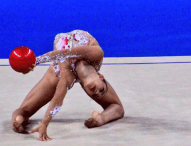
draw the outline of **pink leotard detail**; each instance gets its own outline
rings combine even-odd
[[[66,33],[60,33],[55,36],[54,45],[54,50],[73,49],[71,48],[81,46],[85,45],[89,45],[89,43],[91,39],[92,38],[93,38],[88,32],[81,30],[73,30],[73,31]],[[55,73],[58,73],[60,69],[59,70],[59,65],[57,64],[55,65],[53,65],[53,66]],[[71,65],[73,69],[74,71],[75,69],[75,64],[77,60],[78,59],[73,59],[70,61],[72,61]]]

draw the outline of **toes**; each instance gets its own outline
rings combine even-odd
[[[89,127],[88,128],[89,123],[88,125],[88,121],[87,119],[84,123],[84,124],[88,129]]]
[[[48,141],[46,139],[46,135],[43,135],[43,141]]]
[[[87,120],[86,120],[84,124],[87,128],[90,128],[91,124],[93,119],[91,118]]]
[[[18,128],[18,124],[19,123],[15,122],[12,124],[12,128],[15,132],[19,131],[17,130]]]
[[[26,133],[24,129],[21,124],[15,121],[12,126],[14,127],[12,127],[15,132],[20,133]]]
[[[88,128],[98,127],[97,126],[97,122],[92,118],[89,119],[84,122],[84,125]]]
[[[28,124],[27,120],[28,122],[28,119],[24,119],[24,117],[20,115],[18,115],[15,119],[15,120],[12,124],[12,128],[15,132],[20,133],[24,133],[24,134],[28,133],[25,129],[25,128]]]
[[[20,125],[18,122],[14,121],[13,126],[12,124],[13,127],[13,129],[16,133],[19,129]]]
[[[47,135],[46,137],[47,141],[51,141],[52,139]]]

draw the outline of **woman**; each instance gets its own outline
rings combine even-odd
[[[124,112],[123,107],[117,95],[109,83],[104,79],[103,75],[98,73],[103,59],[103,52],[96,39],[87,32],[80,30],[75,30],[68,33],[63,33],[59,34],[55,37],[54,46],[54,51],[50,52],[38,57],[37,56],[36,65],[47,62],[52,62],[52,63],[48,70],[40,81],[29,93],[21,105],[17,110],[13,112],[12,121],[12,126],[14,131],[22,133],[25,132],[24,126],[27,122],[30,117],[43,106],[50,101],[48,108],[44,117],[39,126],[28,133],[39,132],[39,140],[44,141],[52,140],[47,136],[47,127],[51,120],[61,108],[65,96],[68,90],[72,88],[72,87],[75,82],[79,82],[86,93],[95,101],[103,107],[104,111],[100,114],[96,111],[92,112],[92,117],[85,121],[84,125],[89,128],[101,126],[111,121],[119,119],[124,116]]]

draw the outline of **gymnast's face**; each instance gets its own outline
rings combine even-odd
[[[90,97],[94,98],[98,98],[104,96],[107,90],[106,80],[105,82],[103,75],[98,75],[98,76],[94,78],[90,78],[84,85],[85,86],[82,86],[85,91]]]

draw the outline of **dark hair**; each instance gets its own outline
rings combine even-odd
[[[103,81],[106,85],[106,89],[105,93],[107,93],[108,89],[108,85],[106,80],[104,78]]]

